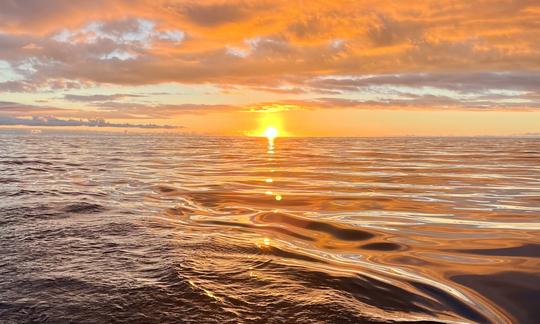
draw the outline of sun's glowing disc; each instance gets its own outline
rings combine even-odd
[[[267,127],[264,133],[264,134],[267,138],[272,139],[278,136],[278,130],[274,127]]]

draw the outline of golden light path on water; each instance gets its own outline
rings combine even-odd
[[[10,322],[37,321],[47,315],[53,322],[84,322],[89,310],[98,317],[97,322],[109,322],[120,315],[133,322],[155,321],[317,323],[350,323],[376,321],[497,322],[529,322],[537,317],[534,296],[538,296],[539,240],[540,152],[538,139],[508,138],[323,138],[313,139],[282,137],[278,128],[277,136],[247,137],[102,136],[29,134],[0,136],[0,148],[7,153],[0,157],[0,208],[2,229],[0,263],[10,279],[0,281],[3,318]]]
[[[357,260],[352,261],[350,258],[342,258],[335,256],[326,255],[325,257],[332,259],[334,263],[339,266],[337,268],[331,267],[321,267],[326,271],[346,272],[351,271],[354,273],[354,268],[347,270],[351,265],[351,263],[375,270],[370,275],[379,280],[387,281],[375,273],[380,272],[387,274],[391,274],[395,273],[412,280],[427,281],[422,276],[418,276],[413,272],[397,269],[393,267],[387,267],[379,265],[375,267],[368,262],[364,262]],[[464,300],[482,310],[491,314],[494,318],[498,318],[502,320],[499,313],[490,309],[489,305],[483,305],[470,299],[470,297],[460,291],[449,286],[445,286],[439,282],[431,280],[427,280],[431,284],[433,284],[459,299]],[[256,240],[255,245],[263,251],[267,251],[270,247],[282,248],[286,249],[291,247],[287,241],[275,240],[272,241],[269,237],[263,237]],[[278,132],[276,128],[269,126],[264,133],[268,141],[268,147],[267,154],[275,154],[275,142]],[[280,202],[283,198],[280,194],[276,194],[272,191],[265,191],[266,194],[274,195],[276,201]],[[308,249],[301,251],[306,255],[316,258],[321,256],[315,255]],[[265,183],[273,183],[273,179],[269,178],[265,179]],[[420,317],[412,317],[417,320],[424,320],[428,318]],[[279,209],[274,209],[272,213],[280,213]],[[269,157],[269,161],[273,161],[273,157]],[[275,172],[275,169],[271,169],[271,172]],[[294,248],[298,251],[298,245]],[[277,164],[275,168],[280,167]],[[340,264],[343,268],[339,267]]]

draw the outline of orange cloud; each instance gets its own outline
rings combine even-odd
[[[508,70],[539,67],[538,55],[540,48],[535,30],[540,17],[538,1],[430,1],[412,4],[381,1],[313,1],[309,3],[284,1],[56,1],[32,0],[21,2],[8,1],[0,14],[0,30],[12,39],[12,50],[19,52],[20,57],[54,58],[65,64],[64,74],[84,63],[70,55],[70,59],[63,57],[61,48],[69,47],[63,52],[76,53],[93,65],[91,54],[117,50],[132,51],[139,56],[130,66],[126,61],[120,64],[134,75],[148,76],[148,82],[172,81],[187,82],[200,82],[209,77],[225,77],[232,83],[255,76],[258,71],[272,71],[279,76],[295,73],[307,75],[333,73],[367,73],[452,70],[470,68],[477,70],[487,69]],[[132,32],[137,29],[135,18],[155,22],[155,32],[180,31],[187,36],[182,43],[160,44],[155,38],[152,46],[145,47],[140,44],[119,43],[110,38],[98,39],[95,44],[58,44],[47,38],[65,30],[75,33],[95,22],[104,24],[103,32],[122,34]],[[72,76],[103,82],[135,82],[136,76],[129,78],[108,79],[87,73]],[[233,57],[226,49],[234,46],[247,49],[247,57]],[[174,67],[187,73],[172,74],[164,71]],[[42,50],[23,48],[33,43]],[[157,69],[153,76],[149,70]]]

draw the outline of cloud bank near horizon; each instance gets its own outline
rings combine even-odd
[[[85,120],[61,119],[54,116],[34,116],[30,119],[11,117],[6,117],[0,116],[0,126],[15,126],[52,127],[77,127],[79,126],[105,128],[129,128],[152,129],[176,129],[183,128],[180,126],[163,125],[149,124],[116,123],[109,122],[103,119]]]

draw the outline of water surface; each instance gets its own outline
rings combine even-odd
[[[177,136],[13,134],[0,134],[0,321],[7,323],[32,322],[94,322],[294,323],[343,323],[400,321],[473,322],[539,322],[540,275],[540,139],[525,138],[343,138],[277,139],[270,148],[264,138],[181,137]]]

